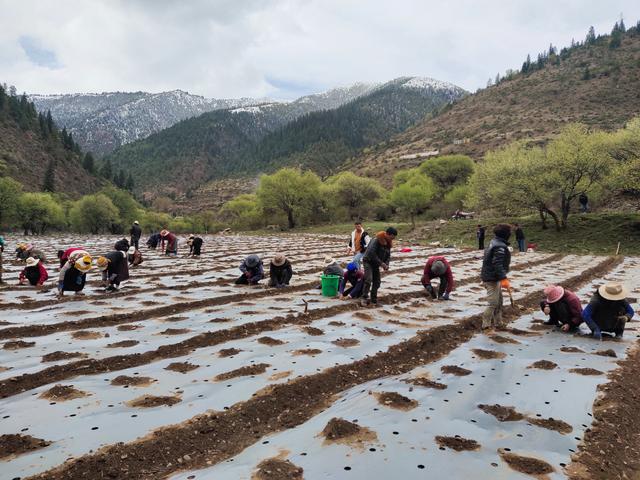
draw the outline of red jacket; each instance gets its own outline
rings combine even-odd
[[[422,278],[422,283],[425,284],[429,283],[432,279],[438,277],[431,272],[431,268],[434,262],[439,261],[443,262],[446,267],[446,272],[442,275],[445,276],[447,280],[447,284],[446,293],[450,293],[454,287],[454,281],[452,271],[450,266],[448,262],[444,256],[433,256],[428,258],[424,270]]]
[[[573,292],[567,289],[565,289],[563,297],[553,304],[549,304],[545,301],[541,301],[541,310],[544,310],[544,306],[549,306],[551,311],[551,316],[553,320],[556,320],[563,324],[571,322],[573,326],[577,326],[581,324],[583,320],[582,304],[578,296]],[[555,308],[561,303],[565,303],[567,307],[569,318],[555,318],[557,309]]]
[[[171,252],[177,252],[177,237],[172,233],[168,233],[165,237],[161,237],[161,250],[165,252],[165,241],[166,243],[166,251]]]
[[[48,278],[48,273],[42,262],[43,261],[40,261],[37,266],[39,271],[39,278],[36,284],[37,285],[39,286],[43,285]],[[22,282],[27,279],[26,274],[26,269],[27,268],[23,269],[19,276],[19,281]]]

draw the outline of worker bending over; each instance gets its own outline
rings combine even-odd
[[[428,258],[424,270],[421,280],[422,284],[433,299],[448,300],[451,292],[454,286],[454,280],[452,271],[448,262],[444,256],[433,256]],[[439,278],[439,285],[437,295],[434,288],[431,284],[431,280],[436,278]]]

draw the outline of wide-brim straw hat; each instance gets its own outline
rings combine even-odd
[[[128,250],[128,252],[127,250],[128,255],[134,255],[136,251],[136,250],[135,246],[131,246]]]
[[[606,299],[615,301],[618,300],[625,300],[628,294],[628,290],[623,284],[615,282],[610,282],[599,287],[598,291],[601,296]]]
[[[551,285],[544,288],[544,293],[546,297],[546,302],[550,304],[558,302],[562,298],[564,294],[564,288],[560,286],[555,285]]]
[[[101,256],[97,259],[96,263],[97,267],[101,270],[105,270],[108,267],[109,261],[106,257],[102,256]]]
[[[279,253],[275,255],[272,261],[275,266],[281,266],[285,264],[286,258],[284,254],[280,253]]]
[[[326,266],[334,263],[337,261],[332,257],[328,256],[324,258],[324,265]]]
[[[32,257],[28,257],[26,261],[26,266],[29,267],[33,267],[37,265],[40,261],[40,259]]]
[[[88,272],[92,267],[92,260],[91,256],[87,255],[84,255],[84,256],[78,259],[74,264],[75,268],[84,273]]]

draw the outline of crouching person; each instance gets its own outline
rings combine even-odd
[[[451,292],[454,286],[454,281],[451,268],[445,257],[441,256],[432,256],[427,260],[421,280],[422,284],[433,299],[448,300]],[[431,284],[431,280],[436,278],[439,278],[439,285],[437,295],[434,288]]]
[[[189,246],[189,256],[198,257],[201,255],[201,250],[203,243],[203,239],[199,237],[195,237],[194,235],[190,235],[189,239],[187,243]]]
[[[65,250],[58,250],[57,254],[60,264],[60,269],[67,263],[74,253],[76,254],[76,260],[78,255],[82,256],[88,253],[81,248],[77,247],[72,247]],[[81,252],[81,254],[77,253],[76,252]]]
[[[127,257],[129,265],[129,266],[134,267],[138,266],[139,265],[143,262],[143,257],[140,251],[141,250],[136,249],[136,247],[132,245],[129,249],[127,253]]]
[[[359,298],[362,294],[364,282],[364,271],[358,267],[358,263],[353,261],[347,265],[347,268],[344,272],[339,288],[339,299],[343,300],[350,299]],[[348,288],[347,288],[348,284],[352,285]]]
[[[242,274],[234,283],[238,285],[255,285],[264,278],[264,268],[262,260],[260,259],[258,255],[253,254],[246,257],[239,267]]]
[[[622,337],[626,323],[634,317],[634,312],[626,298],[628,291],[621,283],[608,283],[601,286],[594,294],[591,300],[583,312],[583,318],[585,322],[591,330],[594,337],[598,339],[602,339],[602,332],[613,333],[618,337]]]
[[[283,253],[277,253],[271,261],[269,271],[270,277],[268,286],[272,287],[281,288],[288,286],[293,274],[292,266]]]
[[[91,269],[92,263],[92,259],[90,255],[86,254],[77,258],[72,254],[68,262],[61,268],[58,279],[58,296],[62,297],[66,291],[72,291],[76,294],[81,294],[86,282],[86,273]]]
[[[98,258],[97,263],[98,268],[102,271],[102,280],[106,291],[112,292],[118,290],[121,282],[129,279],[129,272],[127,258],[127,253],[119,250],[108,253],[104,256]]]
[[[580,300],[575,293],[556,285],[552,285],[544,288],[545,299],[540,302],[540,307],[544,314],[549,316],[549,320],[545,322],[545,325],[559,326],[562,331],[568,332],[577,330],[582,322],[582,309]]]
[[[162,230],[160,233],[161,241],[160,239],[161,247],[161,251],[163,251],[165,255],[177,256],[178,246],[178,240],[175,234],[172,233],[167,230]],[[165,246],[165,241],[166,243],[166,249]]]
[[[48,278],[48,273],[42,262],[39,258],[29,257],[26,261],[26,266],[19,275],[19,285],[24,285],[29,284],[33,286],[40,287],[43,285]]]

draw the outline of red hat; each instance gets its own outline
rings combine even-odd
[[[546,302],[552,304],[550,303],[555,303],[563,297],[564,293],[564,288],[560,286],[554,285],[550,285],[552,286],[548,286],[544,289],[544,293],[546,296]]]

